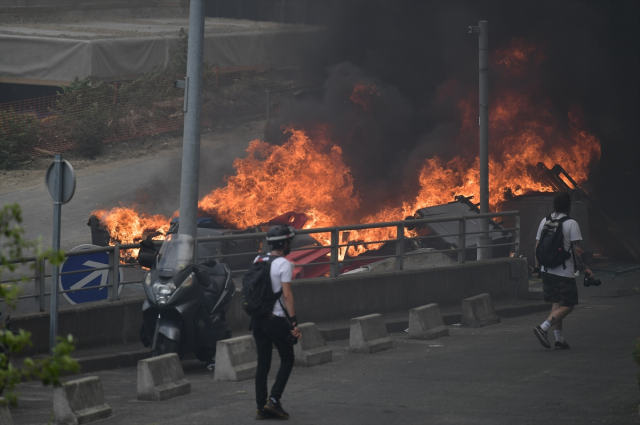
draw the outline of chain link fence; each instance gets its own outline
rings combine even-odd
[[[91,156],[98,152],[102,143],[125,140],[183,129],[183,110],[184,90],[174,87],[174,80],[183,78],[170,75],[155,75],[128,82],[116,82],[79,90],[69,90],[57,95],[21,101],[0,104],[0,168],[6,168],[11,163],[30,156],[46,156],[76,148]],[[305,86],[300,70],[292,68],[271,68],[267,66],[248,66],[229,68],[210,68],[203,75],[203,91],[202,126],[211,126],[218,122],[223,122],[227,125],[238,124],[250,120],[267,118],[268,92],[277,90],[279,103],[296,92],[290,88]]]

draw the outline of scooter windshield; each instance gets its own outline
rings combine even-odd
[[[156,269],[170,269],[176,271],[182,270],[193,262],[194,248],[194,240],[192,236],[181,234],[172,234],[167,236],[162,246],[158,255]]]

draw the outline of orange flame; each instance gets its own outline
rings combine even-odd
[[[141,241],[145,233],[158,234],[152,238],[162,240],[169,228],[169,218],[162,215],[150,215],[136,210],[135,207],[115,207],[110,210],[97,210],[91,213],[99,219],[102,226],[108,230],[110,237],[109,245],[137,243]],[[121,260],[127,260],[132,257],[137,257],[139,249],[121,250]]]
[[[321,127],[315,132],[313,141],[306,132],[292,128],[286,128],[284,133],[291,133],[289,140],[281,146],[273,146],[259,140],[252,141],[247,149],[248,156],[236,159],[234,163],[236,174],[227,178],[227,186],[215,190],[199,201],[199,209],[216,217],[219,222],[239,228],[243,228],[267,222],[272,218],[288,211],[304,211],[309,218],[304,227],[311,228],[330,226],[342,222],[353,214],[359,207],[359,199],[353,188],[353,179],[349,169],[342,160],[342,151],[338,146],[332,145],[326,137],[326,127]]]
[[[314,129],[302,129],[292,125],[284,129],[289,138],[282,146],[271,145],[259,140],[252,141],[247,149],[247,157],[234,160],[236,173],[226,179],[226,186],[214,190],[199,202],[199,209],[231,227],[244,228],[261,224],[288,211],[305,212],[309,219],[304,227],[314,228],[348,224],[358,215],[360,199],[354,188],[354,178],[343,160],[341,148],[332,142],[328,125],[318,124]],[[541,161],[550,168],[559,163],[579,184],[587,180],[589,169],[600,157],[600,143],[597,137],[587,131],[579,108],[572,109],[565,119],[551,113],[550,102],[541,97],[540,81],[527,77],[527,89],[507,89],[508,78],[520,77],[544,60],[544,56],[534,44],[514,39],[507,49],[495,51],[494,58],[496,70],[507,75],[505,82],[494,89],[490,101],[490,126],[489,130],[490,208],[494,211],[499,210],[507,192],[517,196],[532,191],[553,191],[532,178],[528,169]],[[417,209],[450,202],[458,195],[473,196],[479,202],[479,161],[477,153],[478,115],[477,95],[471,94],[456,104],[462,119],[459,134],[453,143],[460,154],[448,160],[436,156],[426,159],[417,176],[420,186],[418,194],[406,196],[402,205],[381,207],[380,212],[361,218],[360,223],[395,221],[414,214]],[[139,240],[146,229],[154,229],[163,235],[168,225],[168,218],[137,213],[134,209],[121,207],[95,213],[112,234],[112,242],[128,243]],[[367,245],[348,246],[348,255],[355,256],[381,245],[380,241],[397,238],[395,227],[345,232],[339,237],[342,244],[355,241],[374,242]],[[378,94],[374,84],[356,84],[350,96],[351,101],[368,111],[371,106],[371,96]],[[450,81],[440,93],[439,102],[454,94],[454,85]],[[315,235],[324,244],[330,244],[329,234]],[[344,257],[346,249],[341,249],[340,258]]]
[[[374,94],[380,96],[376,89],[375,85],[372,83],[365,84],[363,83],[358,83],[354,85],[352,93],[349,98],[355,104],[360,106],[366,111],[370,110],[371,106],[370,107],[371,98]]]

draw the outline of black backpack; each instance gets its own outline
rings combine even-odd
[[[266,317],[271,314],[275,303],[281,295],[282,291],[274,294],[271,283],[270,273],[271,263],[279,256],[266,255],[262,255],[252,265],[244,276],[242,284],[243,288],[242,301],[242,309],[253,318]]]
[[[566,260],[570,258],[572,254],[564,249],[563,223],[572,218],[565,216],[559,219],[553,219],[550,214],[546,218],[536,250],[535,255],[540,265],[551,268],[561,265],[566,269]],[[574,247],[571,245],[570,250]]]

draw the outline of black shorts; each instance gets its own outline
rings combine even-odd
[[[545,302],[559,303],[562,306],[571,307],[578,304],[578,294],[576,280],[577,279],[565,277],[543,272],[542,275],[544,298]]]

